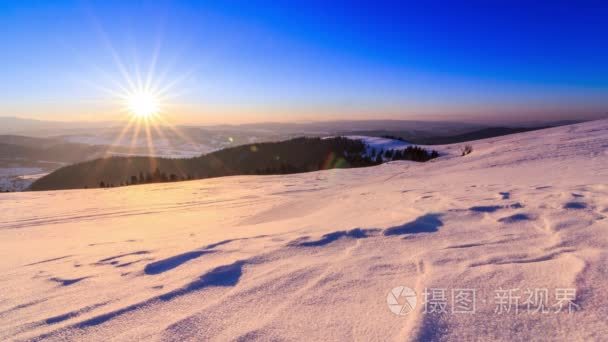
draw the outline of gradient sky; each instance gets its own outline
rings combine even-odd
[[[486,119],[581,118],[608,114],[608,1],[390,1],[169,1],[39,1],[17,0],[0,2],[0,115],[57,120],[114,120],[123,106],[117,95],[128,83],[125,77],[145,82],[147,74],[159,88],[171,85],[163,109],[172,120],[202,123],[383,118],[481,118]]]

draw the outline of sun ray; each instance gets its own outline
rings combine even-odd
[[[115,65],[119,71],[124,80],[131,89],[137,89],[125,66],[116,50],[114,48],[106,33],[98,22],[95,17],[92,18],[98,33],[113,59]]]
[[[149,65],[145,83],[144,88],[145,91],[151,91],[152,89],[153,76],[156,70],[156,67],[158,59],[160,52],[161,44],[161,40],[157,40],[151,60]]]
[[[162,87],[158,88],[157,93],[160,95],[164,95],[168,93],[176,86],[190,78],[199,68],[198,66],[197,66],[184,73],[178,77],[169,82],[168,82]]]
[[[170,150],[173,150],[174,146],[172,140],[167,138],[161,128],[158,127],[158,120],[150,121],[150,122],[148,126],[152,126],[154,133],[155,131],[159,138],[167,142],[168,145]]]
[[[194,145],[198,145],[196,142],[187,135],[182,132],[167,120],[161,116],[159,116],[158,119],[165,127],[167,127],[174,133],[183,140],[190,144]]]
[[[142,79],[141,70],[139,63],[135,62],[133,64],[134,68],[135,78],[137,89],[141,91],[146,91],[144,87],[144,83]],[[133,47],[132,56],[133,54],[133,60],[136,61],[138,60],[137,49],[136,51]],[[132,44],[133,46],[136,44]]]
[[[154,145],[154,141],[150,131],[150,125],[146,118],[141,118],[145,132],[146,136],[146,140],[148,151],[149,156],[152,157],[156,156],[156,150]]]
[[[129,149],[129,154],[133,154],[133,150],[139,138],[140,129],[141,129],[140,121],[133,119],[136,121],[135,130],[133,134],[132,135],[131,141]],[[139,151],[139,145],[137,148],[138,148]]]
[[[83,80],[84,84],[88,85],[112,97],[117,98],[123,98],[123,100],[125,96],[124,94],[128,92],[126,89],[122,88],[118,89],[122,91],[117,91],[110,88],[99,85],[89,81]],[[118,85],[117,88],[119,88]]]
[[[110,148],[113,146],[118,145],[120,144],[122,140],[125,135],[133,125],[135,120],[134,118],[130,118],[128,122],[119,134],[115,140],[114,138],[114,140],[109,147]]]

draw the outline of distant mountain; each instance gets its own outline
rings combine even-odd
[[[16,145],[26,147],[34,147],[39,148],[43,146],[48,146],[63,142],[61,139],[31,137],[19,135],[0,135],[0,143],[5,144]]]
[[[205,126],[209,129],[236,130],[234,129],[261,132],[271,132],[287,134],[306,134],[321,135],[326,134],[330,135],[339,132],[350,132],[370,130],[381,130],[390,127],[395,130],[420,131],[437,134],[458,134],[483,128],[488,126],[472,123],[465,123],[445,121],[398,120],[337,120],[335,121],[322,121],[299,123],[274,123],[270,122],[235,125],[227,125]]]
[[[427,145],[449,144],[458,143],[477,140],[513,134],[549,128],[551,126],[545,126],[543,127],[532,127],[526,128],[520,127],[516,128],[506,127],[490,127],[462,134],[443,137],[432,137],[416,139],[415,143]]]
[[[389,137],[395,139],[403,140],[414,144],[425,145],[438,145],[458,143],[477,140],[537,130],[543,129],[551,127],[561,126],[561,123],[548,126],[522,127],[487,127],[470,131],[464,133],[443,135],[435,132],[415,131],[380,130],[368,131],[358,131],[353,133],[349,132],[347,133],[359,135],[381,137]],[[568,124],[564,122],[563,125]]]
[[[12,134],[36,130],[49,129],[55,126],[59,127],[66,126],[66,123],[58,122],[44,121],[29,119],[13,117],[0,117],[0,134]]]
[[[376,165],[381,162],[366,154],[366,146],[362,141],[339,137],[326,139],[316,138],[298,138],[286,141],[244,145],[225,149],[194,158],[182,159],[143,157],[114,157],[94,160],[63,167],[50,174],[39,179],[31,185],[31,190],[49,190],[100,187],[101,184],[115,186],[131,184],[206,178],[235,175],[256,174],[283,174],[315,171],[323,169],[360,167]],[[425,161],[437,156],[419,148],[411,147],[395,154],[391,153],[389,158]]]
[[[203,125],[181,124],[173,126],[159,124],[157,128],[164,132],[172,132],[175,128],[194,138],[210,135],[224,134],[240,136],[255,136],[268,137],[275,142],[277,137],[314,136],[345,134],[370,131],[385,131],[390,128],[391,132],[403,132],[418,136],[438,136],[457,135],[498,126],[471,122],[439,121],[407,120],[336,120],[332,121],[320,121],[293,123],[287,122],[268,122],[232,125]],[[49,121],[29,119],[14,117],[0,117],[0,134],[8,134],[44,137],[80,135],[115,135],[125,128],[126,122],[115,121],[101,122],[71,121]],[[552,127],[579,122],[583,120],[567,120],[569,121],[539,122],[521,122],[514,126],[504,125],[504,127],[523,127],[527,128],[542,127]]]
[[[0,135],[0,159],[5,160],[12,160],[25,162],[29,160],[34,161],[42,160],[47,161],[69,163],[73,163],[101,157],[107,154],[110,150],[108,146],[65,142],[62,138],[37,138],[13,135]],[[122,152],[121,148],[114,147],[111,152]]]
[[[14,117],[0,117],[0,134],[12,134],[32,136],[45,137],[67,134],[75,132],[80,132],[93,129],[104,129],[108,127],[117,125],[117,123],[103,122],[69,121],[51,121],[30,119]]]

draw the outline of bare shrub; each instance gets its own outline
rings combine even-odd
[[[473,150],[473,146],[468,144],[461,147],[461,156],[464,156],[470,154]]]

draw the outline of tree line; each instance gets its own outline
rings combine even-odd
[[[433,150],[430,152],[423,148],[416,146],[409,146],[404,149],[387,149],[386,151],[381,148],[378,152],[374,149],[371,150],[371,157],[378,163],[382,163],[383,161],[406,160],[421,162],[425,162],[432,159],[439,157],[439,153],[437,151]]]
[[[163,172],[157,167],[154,172],[146,172],[140,171],[138,175],[132,175],[125,180],[115,185],[115,184],[109,182],[101,181],[99,183],[99,188],[108,188],[118,186],[123,186],[143,184],[153,183],[170,182],[183,181],[187,180],[191,180],[194,178],[190,175],[184,176],[179,176],[173,173],[169,174]]]

